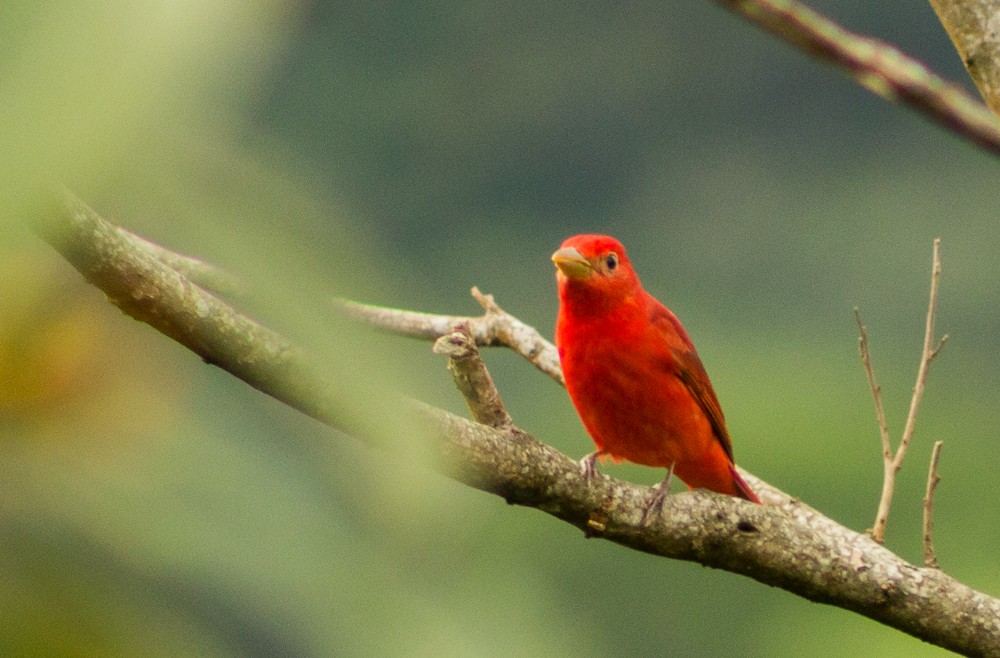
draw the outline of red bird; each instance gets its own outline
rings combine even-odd
[[[760,503],[758,498],[735,469],[732,446],[719,403],[708,376],[685,329],[669,309],[644,290],[622,244],[610,236],[580,235],[566,239],[554,254],[560,304],[556,328],[556,341],[569,395],[598,450],[580,461],[586,475],[593,475],[594,460],[599,456],[669,469],[650,507],[662,501],[674,473],[690,488],[703,488]]]

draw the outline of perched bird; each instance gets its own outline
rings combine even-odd
[[[671,474],[675,474],[690,488],[703,488],[760,503],[758,498],[735,469],[732,446],[720,405],[692,341],[676,316],[643,288],[622,244],[612,237],[600,235],[579,235],[566,239],[551,258],[555,264],[560,304],[556,328],[556,342],[569,396],[598,450],[580,461],[585,474],[592,477],[598,455],[669,470],[649,508],[661,502],[668,491]]]

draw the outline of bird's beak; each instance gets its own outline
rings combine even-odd
[[[576,248],[570,247],[564,247],[553,253],[551,257],[552,261],[562,274],[571,279],[580,279],[590,277],[593,268],[591,264]]]

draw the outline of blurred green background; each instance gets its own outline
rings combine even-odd
[[[863,618],[734,576],[586,540],[573,528],[438,477],[414,450],[389,455],[328,429],[251,390],[116,310],[21,223],[38,189],[62,180],[103,214],[169,247],[225,265],[264,290],[251,309],[310,345],[345,384],[343,413],[392,426],[397,392],[465,413],[443,364],[427,344],[373,334],[339,323],[328,301],[334,296],[444,313],[477,313],[468,287],[478,285],[511,312],[550,336],[557,308],[550,254],[565,236],[608,231],[624,241],[648,288],[672,307],[695,339],[727,414],[739,464],[858,531],[871,525],[881,481],[879,442],[850,310],[857,305],[868,325],[894,437],[902,430],[922,336],[933,237],[941,237],[944,268],[938,326],[952,337],[933,369],[910,457],[901,474],[886,544],[909,560],[920,561],[920,504],[931,443],[944,439],[936,513],[936,544],[943,569],[976,589],[1000,593],[996,562],[1000,369],[996,159],[874,96],[711,3],[695,0],[622,4],[279,2],[6,2],[0,26],[0,197],[5,225],[0,244],[0,654],[15,656],[639,655],[918,656],[944,652]],[[591,448],[563,390],[505,351],[485,354],[516,423],[576,458]],[[885,38],[970,89],[959,61],[929,7],[898,3],[824,2],[812,4],[854,30]],[[605,472],[651,485],[661,472],[622,464]]]

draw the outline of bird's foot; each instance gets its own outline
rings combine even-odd
[[[673,474],[674,464],[671,464],[667,470],[667,474],[663,481],[654,487],[654,493],[644,508],[642,516],[640,520],[640,525],[644,527],[648,526],[652,520],[654,512],[658,513],[662,510],[663,504],[670,491],[670,486]]]

